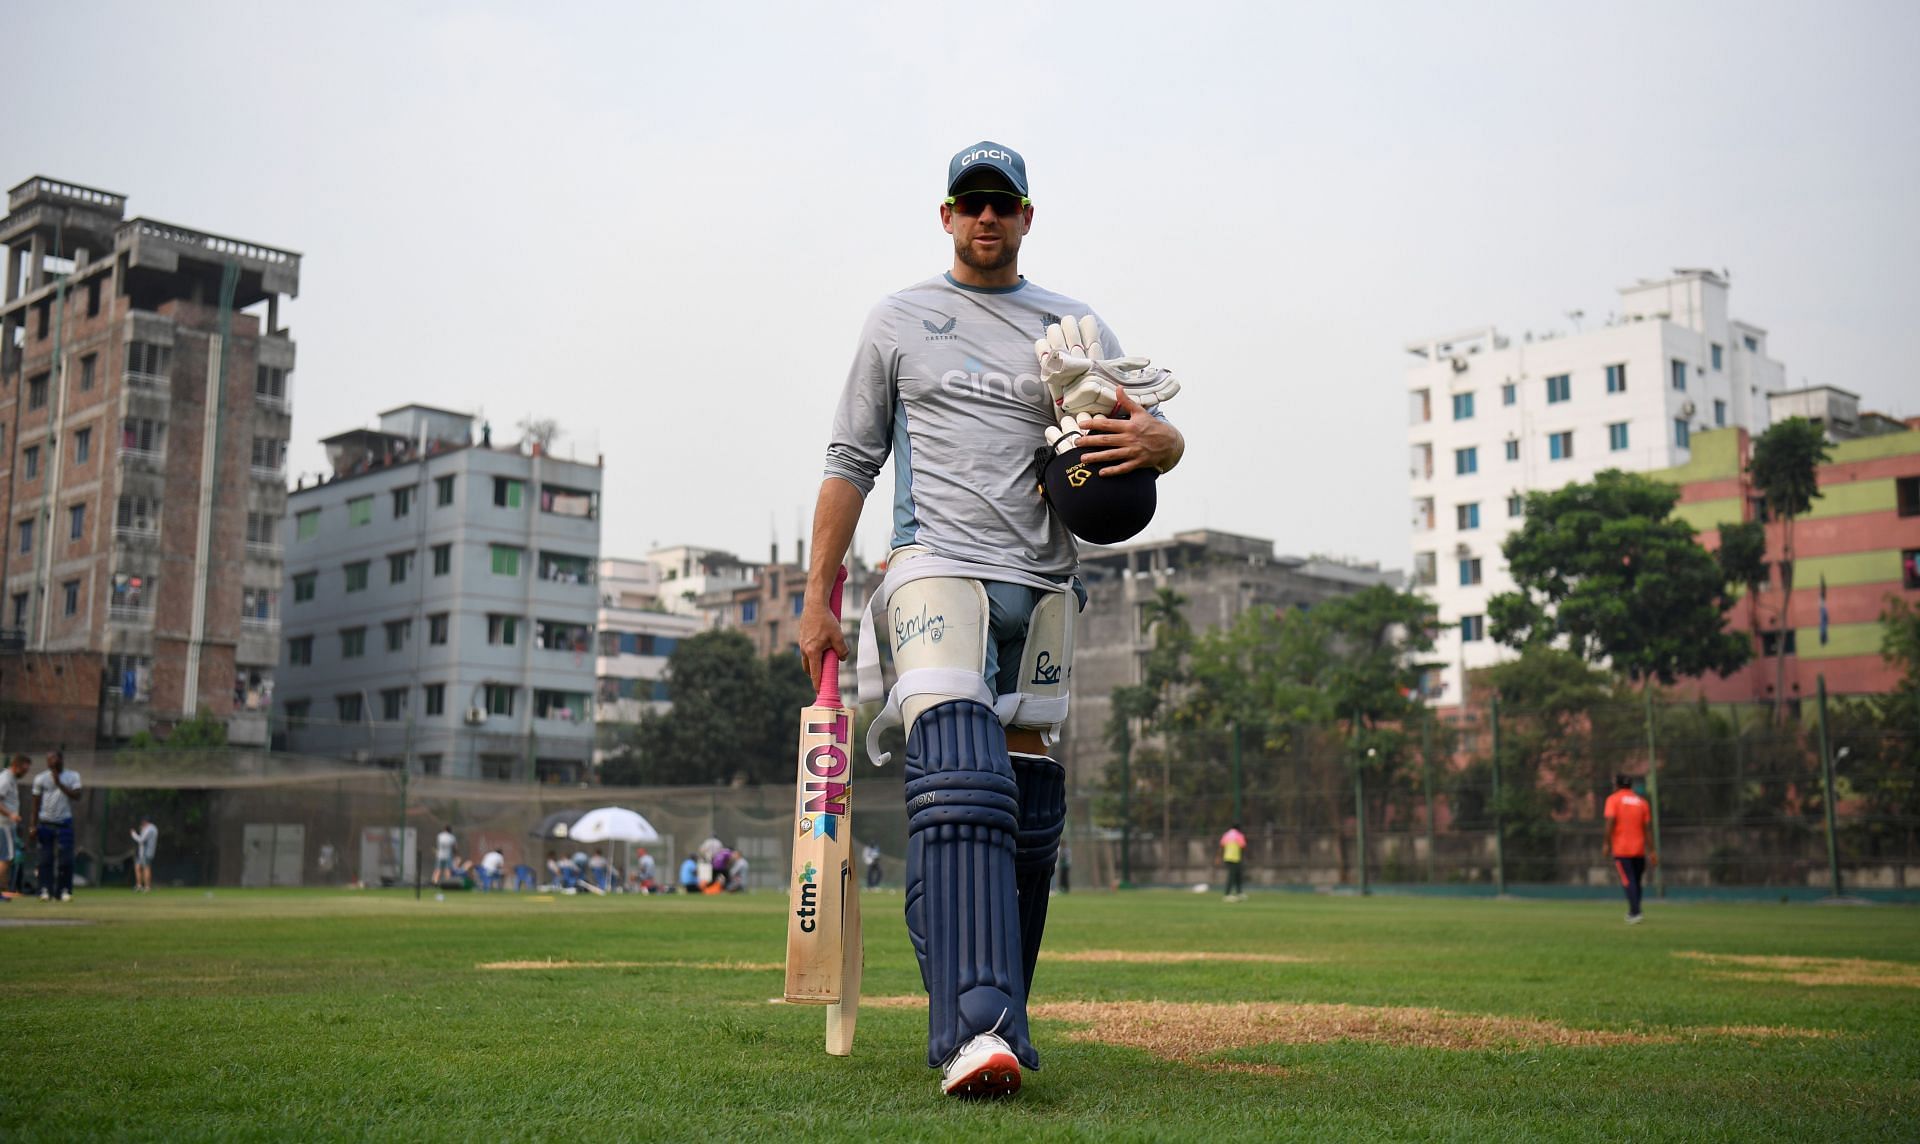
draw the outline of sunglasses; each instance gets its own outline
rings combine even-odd
[[[947,197],[944,202],[958,214],[969,217],[977,217],[989,204],[997,215],[1007,215],[1031,205],[1031,199],[1008,192],[990,191],[975,191]]]

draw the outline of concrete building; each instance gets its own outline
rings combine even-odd
[[[709,615],[715,599],[724,598],[734,590],[751,584],[758,566],[729,552],[694,546],[674,546],[650,551],[644,559],[658,571],[660,605],[671,613],[694,616]]]
[[[1272,540],[1204,529],[1178,533],[1170,539],[1107,548],[1083,545],[1080,574],[1089,597],[1076,622],[1068,723],[1063,737],[1061,760],[1069,770],[1069,790],[1097,783],[1112,754],[1104,738],[1114,687],[1140,683],[1151,642],[1144,629],[1145,610],[1160,588],[1172,588],[1188,599],[1185,614],[1196,633],[1225,627],[1249,609],[1303,607],[1379,585],[1402,587],[1404,577],[1397,572],[1321,559],[1276,556]]]
[[[1829,463],[1818,471],[1821,494],[1807,514],[1796,521],[1794,591],[1786,616],[1777,563],[1769,568],[1770,582],[1754,598],[1738,600],[1726,615],[1729,629],[1753,633],[1755,657],[1747,667],[1727,678],[1706,676],[1691,685],[1712,701],[1770,701],[1776,693],[1777,666],[1773,655],[1784,637],[1786,694],[1789,701],[1813,696],[1820,675],[1835,694],[1885,693],[1899,684],[1899,673],[1879,655],[1884,631],[1879,619],[1890,596],[1920,605],[1920,430],[1873,414],[1859,415],[1845,391],[1832,391],[1832,406],[1809,406],[1801,393],[1775,406],[1775,416],[1803,415],[1832,426],[1844,422],[1894,429],[1836,440]],[[1752,440],[1743,428],[1697,435],[1687,464],[1652,474],[1681,488],[1676,513],[1700,531],[1703,545],[1718,548],[1720,526],[1759,518],[1758,494],[1746,475]],[[1768,523],[1770,560],[1782,550],[1781,523]]]
[[[1448,665],[1430,672],[1424,688],[1433,704],[1450,707],[1462,703],[1462,670],[1487,666],[1508,656],[1488,632],[1487,600],[1513,587],[1499,547],[1519,525],[1524,493],[1590,480],[1601,470],[1654,471],[1687,463],[1695,434],[1723,427],[1759,432],[1769,423],[1768,397],[1783,388],[1784,368],[1768,356],[1766,330],[1728,316],[1728,278],[1706,270],[1680,270],[1671,277],[1620,288],[1621,310],[1596,329],[1516,343],[1489,327],[1415,341],[1405,348],[1419,360],[1408,370],[1411,516],[1414,585],[1437,603],[1442,626],[1433,658]]]
[[[594,762],[602,761],[618,726],[636,723],[647,713],[662,713],[670,708],[666,679],[668,661],[680,641],[706,628],[706,618],[667,611],[660,594],[662,582],[658,567],[650,561],[608,558],[599,561],[598,655],[596,662],[597,697],[595,720],[599,733]]]
[[[368,758],[396,767],[409,758],[423,774],[562,783],[585,777],[593,746],[601,468],[544,455],[538,447],[493,447],[487,430],[476,445],[470,415],[409,404],[381,413],[378,430],[354,430],[325,439],[332,477],[291,492],[283,534],[289,583],[277,705],[286,722],[288,748],[305,753]]]
[[[90,652],[104,659],[105,694],[101,733],[110,740],[206,710],[227,722],[232,742],[264,744],[277,657],[281,550],[276,530],[286,503],[284,460],[290,429],[295,344],[280,323],[280,301],[299,292],[299,254],[142,217],[126,218],[124,195],[37,176],[11,188],[0,234],[6,257],[0,336],[0,499],[6,531],[0,554],[5,624],[29,652]]]

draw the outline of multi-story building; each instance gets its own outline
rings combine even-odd
[[[1728,316],[1728,279],[1707,270],[1682,270],[1671,277],[1619,289],[1622,311],[1597,329],[1515,343],[1489,327],[1413,342],[1405,348],[1420,360],[1408,370],[1414,584],[1436,602],[1442,623],[1434,658],[1445,665],[1430,672],[1424,689],[1437,706],[1462,704],[1463,670],[1490,665],[1508,654],[1489,637],[1486,601],[1513,586],[1500,549],[1506,535],[1520,527],[1525,493],[1592,479],[1601,470],[1653,471],[1687,463],[1694,434],[1720,427],[1758,432],[1769,423],[1768,396],[1783,387],[1784,368],[1769,357],[1765,330]]]
[[[777,543],[770,547],[768,563],[750,567],[751,581],[700,598],[714,628],[738,630],[747,636],[761,656],[797,651],[798,623],[804,601],[808,571],[803,542],[796,542],[793,562],[780,562]],[[847,560],[848,578],[843,589],[842,626],[850,641],[856,639],[862,617],[861,610],[878,577],[857,555]],[[851,670],[845,678],[851,683]]]
[[[7,259],[0,327],[0,496],[6,531],[0,550],[5,622],[30,651],[91,652],[104,656],[107,697],[103,733],[110,739],[206,710],[227,722],[232,742],[264,743],[277,654],[281,553],[276,529],[286,502],[284,461],[290,426],[295,344],[280,323],[280,299],[298,295],[299,254],[142,217],[125,218],[125,196],[37,176],[12,188],[0,232]]]
[[[644,559],[658,571],[659,586],[658,601],[665,610],[682,615],[710,615],[712,600],[752,583],[758,566],[729,552],[693,546],[675,546],[650,551]]]
[[[325,439],[332,477],[291,492],[283,532],[289,578],[277,705],[285,721],[290,750],[362,757],[396,767],[409,759],[422,773],[526,781],[576,781],[585,775],[593,749],[601,468],[545,455],[538,446],[494,447],[487,432],[474,444],[471,416],[412,404],[381,413],[378,430],[354,430]]]
[[[668,661],[680,641],[706,628],[705,618],[667,611],[661,596],[662,579],[658,568],[650,561],[609,558],[599,561],[598,657],[596,665],[598,696],[594,717],[601,728],[637,723],[646,713],[664,713],[670,706],[666,680]],[[602,734],[603,749],[609,736]]]
[[[1884,632],[1880,619],[1891,597],[1920,605],[1920,420],[1906,425],[1874,414],[1858,415],[1855,395],[1823,387],[1780,395],[1773,408],[1775,419],[1803,415],[1826,426],[1834,439],[1829,462],[1817,471],[1821,495],[1795,524],[1794,593],[1785,599],[1776,560],[1760,592],[1737,600],[1727,612],[1728,629],[1753,633],[1755,656],[1748,666],[1728,677],[1706,676],[1692,684],[1711,701],[1771,701],[1783,682],[1788,701],[1812,697],[1820,675],[1834,693],[1882,693],[1899,685],[1899,673],[1880,654]],[[1746,471],[1752,440],[1743,428],[1699,434],[1686,464],[1652,474],[1680,487],[1677,515],[1699,529],[1703,545],[1717,549],[1721,525],[1767,518]],[[1768,521],[1770,555],[1781,552],[1783,523]],[[1784,643],[1784,673],[1774,657]]]
[[[1172,588],[1187,601],[1183,612],[1196,632],[1225,628],[1250,609],[1305,607],[1377,585],[1400,587],[1405,578],[1398,572],[1324,559],[1276,556],[1272,540],[1204,529],[1177,533],[1171,538],[1108,548],[1082,546],[1080,575],[1089,595],[1086,606],[1075,621],[1069,712],[1061,755],[1073,789],[1094,783],[1113,755],[1104,735],[1114,687],[1140,683],[1152,642],[1143,625],[1146,610],[1160,588]]]

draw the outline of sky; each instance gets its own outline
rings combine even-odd
[[[1037,213],[1020,262],[1030,280],[1090,301],[1134,351],[1173,368],[1185,387],[1167,411],[1189,440],[1144,540],[1203,526],[1273,539],[1279,552],[1408,564],[1404,343],[1489,322],[1515,338],[1617,310],[1616,288],[1687,265],[1729,269],[1731,314],[1764,328],[1791,384],[1837,384],[1891,415],[1920,415],[1920,34],[1920,3],[1405,3],[773,4],[43,4],[0,0],[0,82],[15,102],[0,144],[0,183],[43,174],[127,194],[134,213],[302,252],[300,296],[282,310],[298,346],[290,469],[324,469],[319,441],[410,400],[484,414],[504,442],[527,417],[559,422],[558,454],[605,458],[602,554],[689,543],[761,558],[776,538],[785,559],[809,526],[830,419],[866,312],[882,295],[947,269],[952,248],[936,217],[949,156],[984,138],[1026,155]],[[872,496],[855,545],[871,560],[885,553],[885,495]]]

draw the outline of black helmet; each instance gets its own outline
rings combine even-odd
[[[1050,456],[1043,462],[1041,483],[1047,500],[1064,525],[1079,539],[1098,544],[1115,544],[1134,537],[1151,522],[1157,506],[1157,471],[1147,466],[1115,476],[1101,476],[1096,469],[1082,462],[1084,450],[1077,447],[1057,455],[1049,448],[1043,451]]]

